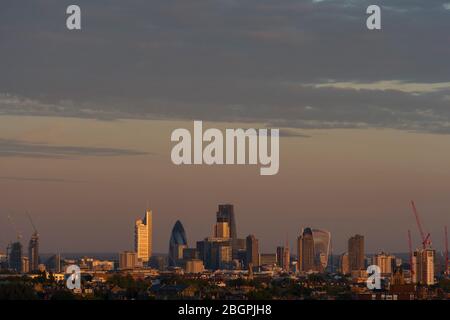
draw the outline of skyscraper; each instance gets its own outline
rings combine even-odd
[[[419,249],[414,252],[413,259],[413,283],[419,283],[425,285],[432,285],[435,283],[434,278],[434,271],[435,251],[431,249]]]
[[[350,273],[351,272],[349,262],[349,256],[347,252],[345,252],[340,256],[339,267],[341,273],[345,275]]]
[[[303,236],[301,235],[300,234],[297,238],[297,270],[298,272],[303,271],[303,266],[302,262],[303,256]]]
[[[19,242],[14,242],[8,246],[8,264],[9,268],[17,272],[22,272],[23,268],[22,263],[22,244]]]
[[[35,231],[32,236],[29,242],[28,251],[29,270],[32,272],[36,271],[40,268],[38,268],[39,264],[39,236],[37,232],[38,231]]]
[[[183,226],[181,222],[177,220],[172,229],[171,235],[169,243],[169,266],[173,267],[177,266],[177,262],[183,258],[183,251],[187,246],[187,239],[185,231]]]
[[[386,275],[391,275],[394,271],[393,267],[395,267],[395,257],[386,253],[382,252],[381,252],[373,256],[373,264],[379,266],[381,274]]]
[[[348,242],[348,251],[349,259],[350,271],[362,270],[365,269],[365,265],[364,260],[365,260],[364,241],[364,236],[360,235],[357,234],[349,239]]]
[[[284,258],[284,248],[283,246],[279,246],[276,248],[276,252],[277,266],[282,268],[284,264],[283,260]]]
[[[321,272],[327,268],[330,254],[331,242],[331,234],[329,231],[321,229],[312,229],[314,244],[315,264]]]
[[[283,254],[284,254],[283,261],[283,266],[282,266],[285,271],[289,272],[290,270],[290,248],[288,244],[284,247]]]
[[[246,239],[242,239],[237,237],[237,232],[236,219],[234,211],[234,206],[231,204],[222,204],[218,206],[218,210],[216,213],[216,221],[218,224],[223,223],[227,223],[229,231],[229,236],[231,240],[232,252],[232,258],[234,259],[243,261],[240,256],[242,253],[245,257],[245,247]]]
[[[299,265],[298,266],[299,271],[303,271],[307,272],[315,270],[315,247],[312,229],[310,228],[305,228],[302,233],[298,238],[297,243],[298,249],[297,247]]]
[[[290,269],[290,250],[288,244],[285,245],[287,246],[279,246],[278,245],[276,254],[277,260],[277,265],[280,267],[285,271],[289,271]]]
[[[246,238],[246,263],[247,267],[251,264],[254,268],[258,268],[260,264],[259,257],[259,246],[258,239],[253,235],[248,235]]]
[[[230,232],[230,236],[233,240],[237,238],[237,233],[236,222],[234,212],[234,206],[231,204],[223,204],[218,206],[218,210],[216,214],[217,218],[217,222],[227,222],[229,226]]]
[[[152,211],[149,209],[147,209],[143,220],[141,219],[136,220],[135,225],[135,251],[137,254],[137,258],[144,262],[148,262],[152,254]]]

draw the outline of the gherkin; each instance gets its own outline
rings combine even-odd
[[[169,266],[177,266],[177,260],[181,259],[180,254],[180,247],[187,247],[187,239],[186,234],[184,228],[182,224],[179,220],[177,220],[172,230],[169,245]]]

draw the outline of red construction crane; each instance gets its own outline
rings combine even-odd
[[[448,258],[448,239],[447,226],[444,227],[445,239],[445,273],[448,277],[449,273]]]
[[[411,205],[415,216],[416,222],[417,225],[421,236],[423,248],[425,249],[431,247],[431,244],[430,233],[429,233],[425,235],[419,216],[418,211],[416,208],[414,201],[411,201]]]
[[[411,232],[412,231],[408,230],[408,237],[409,253],[410,263],[411,277],[414,274],[413,259],[412,243]]]

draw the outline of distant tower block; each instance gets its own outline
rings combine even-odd
[[[249,235],[246,239],[246,258],[247,266],[252,266],[252,268],[258,268],[260,264],[259,261],[259,256],[260,258],[259,251],[259,243],[257,238],[253,235]]]
[[[314,244],[315,263],[319,271],[323,271],[327,268],[330,255],[331,247],[331,234],[329,231],[321,229],[312,229]]]
[[[234,206],[231,204],[223,204],[218,206],[218,211],[216,214],[217,218],[217,222],[227,222],[229,226],[230,232],[230,236],[233,240],[237,238],[237,232],[235,216],[234,211]]]
[[[313,235],[313,231],[309,228],[305,228],[302,233],[298,238],[297,241],[298,263],[299,271],[303,271],[307,272],[316,270],[315,257],[315,245]]]
[[[137,254],[137,258],[144,262],[148,262],[152,254],[152,222],[152,211],[149,209],[147,209],[145,214],[144,219],[140,219],[136,220],[135,225],[135,251]]]
[[[351,237],[348,241],[348,249],[350,269],[352,271],[356,271],[365,269],[365,259],[364,240],[364,236],[360,235],[356,235]]]

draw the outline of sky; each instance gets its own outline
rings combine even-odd
[[[289,237],[292,248],[303,226],[331,230],[335,254],[345,251],[347,239],[355,233],[365,234],[367,251],[407,251],[407,230],[411,228],[415,246],[419,246],[419,234],[408,202],[414,198],[435,249],[443,249],[443,226],[449,222],[450,135],[450,2],[433,0],[400,0],[376,1],[382,7],[382,30],[370,31],[366,29],[366,8],[373,1],[247,0],[76,1],[82,12],[82,31],[68,31],[65,24],[67,6],[74,1],[48,0],[29,2],[5,0],[0,4],[0,215],[0,253],[16,235],[7,218],[9,213],[27,242],[32,230],[24,211],[29,210],[40,233],[42,252],[115,252],[132,249],[134,220],[143,216],[147,204],[153,209],[155,252],[167,252],[171,228],[178,218],[184,224],[190,245],[211,234],[218,203],[234,203],[239,235],[256,234],[263,252],[272,252]],[[174,166],[170,160],[172,130],[183,127],[192,130],[193,120],[202,120],[210,128],[281,128],[280,173],[274,176],[260,176],[258,166]]]

